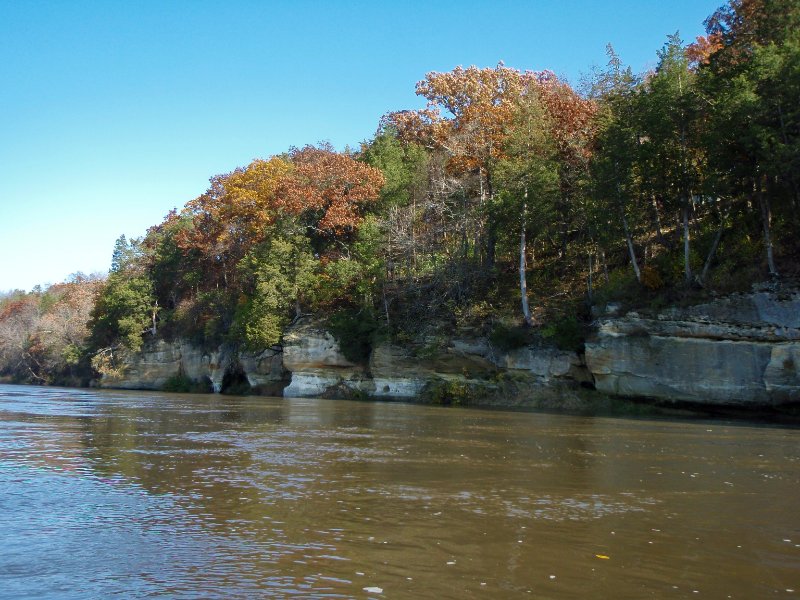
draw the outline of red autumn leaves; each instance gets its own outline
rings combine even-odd
[[[164,225],[168,229],[177,228],[175,239],[184,251],[195,250],[206,256],[237,260],[266,236],[270,226],[281,216],[299,217],[308,228],[327,236],[341,236],[355,230],[361,222],[364,206],[376,200],[384,183],[384,176],[379,170],[356,160],[348,154],[335,152],[331,147],[307,146],[301,149],[293,149],[285,156],[254,160],[251,164],[225,175],[214,177],[207,192],[188,203],[181,213],[168,215]]]

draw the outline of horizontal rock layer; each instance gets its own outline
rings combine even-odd
[[[98,382],[99,387],[131,389],[161,390],[172,377],[181,376],[198,383],[207,383],[214,392],[222,391],[225,375],[243,374],[253,388],[280,391],[285,376],[280,349],[268,349],[260,353],[247,353],[235,354],[223,346],[213,351],[206,351],[188,342],[181,340],[170,342],[155,340],[147,342],[140,352],[128,358],[120,375],[104,375]]]
[[[685,401],[703,404],[746,406],[772,405],[800,401],[800,297],[797,293],[783,294],[756,293],[730,297],[709,304],[665,311],[652,318],[643,318],[633,312],[622,318],[600,321],[595,337],[586,346],[586,361],[599,391],[623,396]]]
[[[382,343],[375,346],[367,364],[357,365],[343,354],[335,338],[320,324],[307,319],[294,325],[285,333],[283,345],[255,353],[234,353],[224,347],[208,353],[186,342],[150,341],[141,352],[129,360],[124,375],[103,377],[100,386],[139,389],[161,389],[170,377],[181,374],[197,382],[208,382],[215,391],[221,391],[227,376],[244,377],[258,392],[292,397],[349,396],[408,399],[457,391],[472,397],[505,394],[510,390],[526,390],[520,394],[567,398],[563,392],[592,384],[600,391],[611,395],[716,405],[763,406],[800,401],[800,293],[759,292],[732,296],[689,308],[674,308],[646,318],[634,313],[599,321],[583,356],[542,345],[532,345],[509,351],[497,350],[484,337],[462,333],[446,341],[434,339],[406,346]],[[508,398],[508,404],[514,404],[520,399]],[[282,389],[290,374],[289,386]]]
[[[284,337],[284,366],[292,373],[291,381],[283,395],[297,397],[363,395],[379,398],[411,399],[419,397],[428,386],[446,382],[455,382],[469,387],[489,390],[493,387],[488,381],[502,372],[515,372],[542,386],[570,386],[591,379],[578,354],[547,347],[528,347],[504,353],[492,348],[486,339],[478,337],[456,338],[442,346],[432,343],[428,348],[417,345],[401,346],[383,342],[374,347],[367,365],[355,365],[343,355],[335,338],[321,326],[312,322],[295,325]]]

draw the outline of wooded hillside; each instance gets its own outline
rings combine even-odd
[[[256,351],[280,343],[283,330],[301,313],[325,317],[351,357],[365,359],[373,340],[388,336],[400,341],[458,327],[480,328],[500,344],[516,344],[538,335],[564,346],[579,346],[593,306],[617,300],[627,305],[657,308],[748,288],[753,282],[797,277],[800,245],[797,239],[800,196],[800,3],[796,0],[734,0],[706,19],[707,35],[687,44],[677,34],[667,37],[653,72],[634,74],[609,45],[608,62],[575,87],[550,72],[521,71],[504,65],[428,73],[415,90],[427,103],[426,109],[390,111],[359,150],[339,152],[327,145],[298,147],[212,178],[208,190],[152,227],[142,239],[119,239],[114,249],[112,269],[104,283],[83,278],[42,291],[12,294],[0,300],[0,374],[49,383],[116,368],[125,353],[137,350],[148,336],[185,337],[210,348],[225,343]]]

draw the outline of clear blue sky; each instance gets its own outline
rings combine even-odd
[[[35,1],[0,0],[0,291],[62,281],[72,272],[106,272],[117,236],[139,237],[168,211],[203,193],[211,176],[297,146],[327,140],[340,149],[371,137],[385,111],[421,107],[413,87],[428,71],[447,71],[458,65],[493,66],[500,60],[517,69],[550,69],[574,82],[594,64],[605,64],[605,45],[610,41],[624,60],[638,72],[652,66],[667,35],[678,30],[686,41],[703,32],[702,22],[722,0],[624,0],[379,2],[159,1]]]

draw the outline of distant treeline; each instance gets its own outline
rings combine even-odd
[[[256,351],[280,343],[283,330],[299,315],[311,313],[326,320],[352,356],[364,359],[377,336],[409,340],[464,326],[513,337],[515,329],[578,344],[589,306],[614,300],[653,308],[746,288],[757,280],[794,278],[800,263],[797,238],[800,203],[800,0],[733,0],[706,19],[707,35],[686,45],[677,34],[668,37],[653,71],[634,74],[609,45],[607,66],[593,70],[576,89],[550,72],[521,71],[502,65],[428,73],[415,90],[428,101],[426,109],[389,112],[360,150],[339,152],[326,145],[300,147],[212,178],[209,190],[137,239],[118,239],[110,273],[104,281],[82,278],[41,291],[12,293],[0,300],[0,374],[33,381],[71,380],[114,369],[149,336],[186,338],[209,348],[224,343]]]

